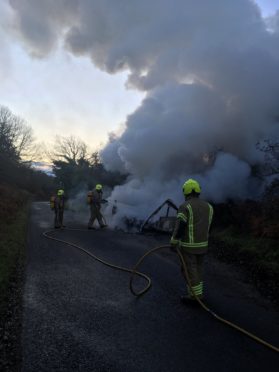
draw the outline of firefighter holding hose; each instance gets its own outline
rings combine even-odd
[[[208,203],[199,198],[201,190],[199,183],[192,179],[188,179],[183,186],[183,193],[185,197],[185,201],[179,208],[173,234],[170,243],[173,248],[179,249],[183,257],[187,267],[191,285],[191,289],[187,284],[188,294],[181,297],[181,301],[186,304],[196,304],[194,294],[201,299],[203,298],[203,282],[202,273],[204,257],[208,249],[208,237],[213,215],[213,207]]]
[[[59,229],[57,228],[62,228],[64,227],[63,222],[64,211],[65,205],[65,198],[64,191],[63,189],[59,189],[56,195],[51,197],[50,204],[51,208],[55,213],[54,224],[54,228]]]
[[[88,229],[94,229],[93,225],[95,220],[96,218],[101,228],[103,228],[107,227],[105,220],[101,212],[101,204],[105,202],[107,202],[102,198],[103,194],[102,189],[102,185],[98,183],[95,187],[95,190],[89,192],[88,195],[88,203],[90,206],[90,218],[88,224]]]

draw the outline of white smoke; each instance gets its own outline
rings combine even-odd
[[[112,0],[55,0],[44,2],[33,0],[10,0],[17,18],[15,26],[24,42],[34,55],[44,56],[51,52],[59,41],[63,41],[66,48],[77,56],[90,56],[94,64],[104,71],[115,73],[125,70],[129,71],[128,86],[146,92],[146,97],[139,108],[127,118],[125,131],[119,136],[111,139],[102,151],[102,157],[107,169],[130,173],[127,183],[114,189],[110,199],[124,203],[115,220],[123,215],[143,217],[165,198],[171,198],[178,202],[182,200],[181,187],[187,177],[196,177],[201,183],[204,196],[214,201],[222,201],[228,198],[245,198],[257,195],[261,187],[253,177],[251,171],[252,167],[262,161],[262,154],[256,150],[256,143],[266,138],[278,139],[279,95],[279,39],[278,12],[268,20],[263,19],[259,9],[253,1],[247,0],[159,0],[150,1]]]

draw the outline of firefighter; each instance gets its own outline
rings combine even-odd
[[[101,228],[103,228],[107,226],[105,222],[104,218],[101,213],[101,203],[104,202],[102,198],[103,193],[102,192],[102,186],[101,184],[97,184],[92,192],[88,193],[88,197],[90,206],[90,211],[91,213],[90,218],[88,224],[88,229],[94,229],[93,225],[95,220],[96,218]]]
[[[192,290],[198,298],[203,299],[203,284],[202,271],[204,258],[208,248],[208,235],[213,215],[213,209],[211,205],[199,198],[201,190],[199,183],[192,179],[188,179],[183,186],[183,192],[185,197],[185,201],[179,208],[177,215],[174,231],[170,241],[172,248],[178,248],[180,251],[183,257],[187,267],[190,279],[190,283]],[[186,304],[196,304],[195,298],[192,293],[187,283],[188,294],[181,297],[181,301]]]
[[[57,195],[54,197],[53,204],[54,204],[53,207],[55,213],[54,228],[63,228],[63,218],[65,203],[64,189],[60,189],[57,191]]]

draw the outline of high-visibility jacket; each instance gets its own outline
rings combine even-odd
[[[102,197],[103,194],[102,191],[93,190],[92,193],[91,200],[91,204],[100,208],[101,207]]]
[[[65,204],[65,199],[64,195],[60,196],[56,195],[54,201],[54,207],[55,211],[62,210],[64,210]]]
[[[191,253],[201,254],[206,252],[208,247],[208,235],[213,216],[213,207],[208,203],[196,197],[192,197],[187,199],[185,203],[180,206],[177,214],[177,218],[173,234],[170,243],[173,245],[178,244],[188,252]]]

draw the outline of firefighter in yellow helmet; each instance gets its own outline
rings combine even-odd
[[[63,221],[65,202],[65,198],[64,191],[63,189],[59,189],[51,204],[52,204],[52,209],[53,209],[55,213],[54,226],[56,228],[63,228]]]
[[[203,295],[203,282],[202,271],[204,258],[208,248],[208,234],[212,222],[213,212],[212,206],[199,198],[201,191],[199,183],[192,179],[188,179],[183,186],[183,192],[185,197],[185,201],[179,208],[173,234],[170,242],[171,246],[180,249],[188,270],[189,274],[192,291],[187,284],[188,294],[180,297],[182,302],[188,304],[195,304],[195,298],[192,293],[193,290],[196,296],[202,299]]]
[[[103,197],[102,199],[103,194],[102,190],[102,186],[101,184],[97,184],[94,190],[88,194],[88,201],[90,205],[90,218],[88,224],[88,229],[94,229],[93,225],[95,220],[96,218],[101,228],[103,228],[107,226],[101,212],[101,204],[103,201]]]

